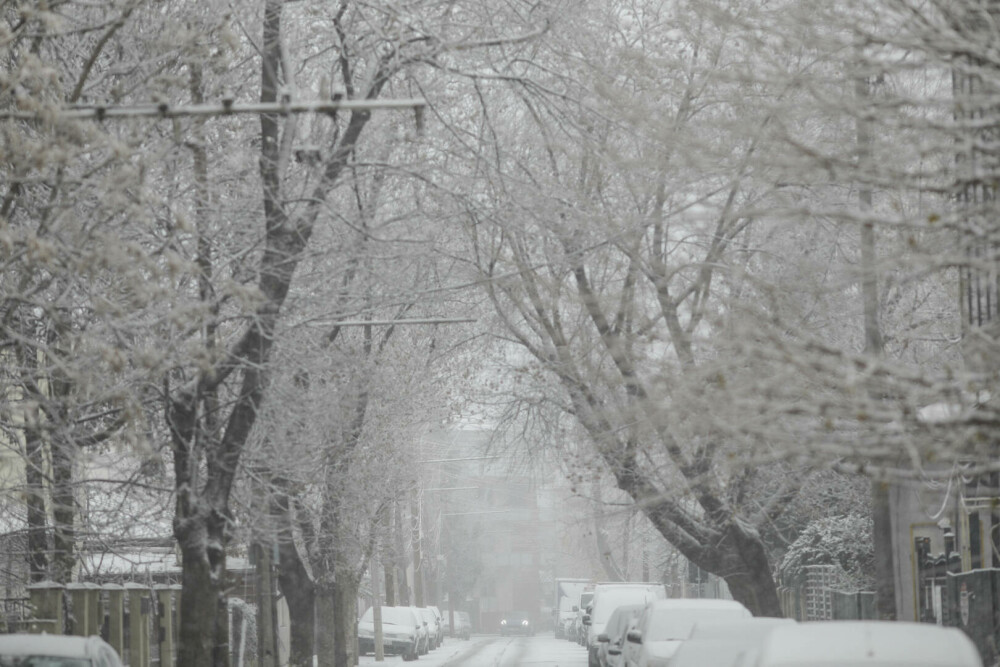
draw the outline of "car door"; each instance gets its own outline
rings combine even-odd
[[[623,664],[627,667],[637,667],[639,664],[641,650],[642,648],[641,643],[636,643],[628,640],[628,635],[634,631],[641,633],[645,630],[647,624],[648,614],[648,608],[641,613],[637,622],[626,630],[622,654],[624,659]]]

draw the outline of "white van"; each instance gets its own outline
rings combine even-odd
[[[616,608],[623,605],[645,605],[656,600],[666,599],[666,590],[664,584],[644,583],[602,583],[595,585],[592,600],[582,621],[586,627],[586,643],[588,650],[588,667],[600,667],[598,636],[604,632],[605,625]]]
[[[751,619],[753,615],[745,606],[735,600],[715,599],[692,599],[677,598],[657,601],[646,606],[634,628],[627,633],[624,651],[625,665],[646,667],[654,665],[658,667],[667,664],[683,642],[690,637],[694,628],[699,625]]]
[[[980,655],[970,638],[958,629],[922,623],[883,621],[817,621],[776,627],[768,634],[757,655],[755,667],[983,667]]]

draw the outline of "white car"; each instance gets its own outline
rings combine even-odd
[[[471,636],[471,620],[467,611],[453,611],[454,623],[454,627],[449,629],[452,636],[460,638],[464,640],[469,640]],[[447,615],[445,619],[447,625]]]
[[[728,622],[700,623],[695,626],[689,638],[681,643],[670,661],[670,667],[701,667],[705,665],[712,665],[716,667],[738,667],[752,664],[766,638],[775,628],[796,623],[795,619],[765,617],[755,617]]]
[[[588,667],[600,667],[599,648],[598,637],[604,632],[605,626],[611,615],[616,608],[623,605],[639,604],[643,605],[666,598],[666,588],[661,584],[638,582],[624,582],[622,583],[602,583],[595,585],[592,598],[583,619],[586,640],[585,644],[588,649]]]
[[[437,638],[436,643],[439,647],[443,643],[445,635],[445,620],[443,615],[438,607],[433,605],[427,606],[435,615],[437,626]]]
[[[598,638],[599,645],[598,656],[601,667],[620,667],[623,663],[623,647],[627,632],[633,628],[645,605],[623,605],[615,609]]]
[[[732,600],[706,599],[669,599],[657,601],[647,605],[634,629],[626,634],[625,663],[626,667],[665,667],[684,640],[688,639],[696,625],[751,618],[752,614],[744,605]]]
[[[428,653],[431,649],[436,648],[435,640],[436,636],[436,632],[433,626],[433,614],[426,607],[409,607],[415,612],[422,623],[424,641],[422,654]]]
[[[769,633],[757,655],[756,667],[900,667],[982,667],[982,660],[973,642],[961,630],[924,623],[893,621],[817,621],[779,627]]]
[[[82,637],[74,636],[27,634],[0,635],[0,665],[19,665],[25,667],[122,667],[123,663],[113,648],[98,636]]]
[[[406,660],[416,659],[419,654],[426,653],[426,636],[422,620],[411,607],[395,607],[381,606],[383,649],[386,654],[399,654]],[[362,616],[358,623],[358,635],[359,653],[374,653],[375,643],[374,608],[369,608]]]

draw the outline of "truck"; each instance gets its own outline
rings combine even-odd
[[[592,584],[591,580],[583,578],[570,578],[560,577],[555,579],[554,601],[552,608],[555,638],[567,638],[567,630],[577,615],[582,593]]]

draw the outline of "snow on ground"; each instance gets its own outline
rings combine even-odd
[[[404,663],[418,667],[514,667],[523,665],[533,667],[587,667],[587,649],[563,639],[555,639],[550,633],[533,637],[518,637],[504,638],[494,635],[476,635],[467,641],[447,637],[442,646],[421,657],[414,663]],[[400,656],[386,656],[384,663],[377,663],[371,654],[360,658],[359,665],[384,665],[396,667],[404,664]]]

